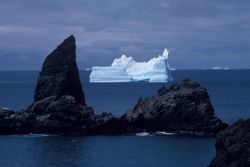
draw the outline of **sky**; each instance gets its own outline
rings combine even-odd
[[[61,42],[71,34],[76,37],[77,47],[77,62],[80,69],[84,69],[94,66],[99,66],[110,65],[113,59],[119,57],[123,54],[134,57],[136,61],[146,61],[162,53],[165,47],[170,50],[169,61],[171,67],[179,69],[198,69],[211,68],[216,66],[234,68],[250,68],[250,0],[69,0],[43,0],[39,1],[29,0],[0,0],[0,70],[40,70],[45,57]]]

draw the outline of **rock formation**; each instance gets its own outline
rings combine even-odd
[[[37,133],[45,133],[68,134],[76,134],[83,135],[87,133],[88,126],[90,126],[95,120],[94,112],[91,108],[87,107],[84,99],[84,95],[81,84],[78,70],[76,62],[76,56],[75,49],[76,51],[75,39],[72,35],[66,39],[51,53],[47,57],[43,65],[42,70],[39,75],[34,97],[34,102],[24,111],[31,114],[35,117],[33,121],[34,122],[33,129],[30,131]]]
[[[118,134],[124,134],[129,132],[124,123],[121,119],[114,116],[110,113],[107,113],[105,112],[99,115],[96,115],[95,119],[95,123],[93,127],[90,129],[89,133],[92,134]]]
[[[13,110],[5,109],[0,109],[0,134],[26,134],[31,132],[31,128],[33,127],[33,121],[34,119],[32,114],[24,112],[14,112]]]
[[[34,102],[23,111],[17,112],[7,109],[0,109],[0,134],[17,134],[40,133],[68,135],[75,135],[79,136],[85,135],[108,134],[119,134],[124,132],[121,120],[119,118],[115,118],[111,113],[104,113],[100,115],[94,115],[93,109],[87,106],[84,99],[84,95],[79,77],[79,74],[76,62],[76,56],[75,52],[76,48],[74,35],[73,37],[72,35],[66,39],[51,53],[48,56],[43,64],[42,70],[39,75],[34,97]]]
[[[89,126],[93,126],[95,122],[95,116],[93,110],[86,105],[81,83],[79,78],[79,74],[76,62],[76,54],[75,52],[76,48],[74,35],[73,37],[72,35],[66,39],[51,53],[47,57],[43,65],[42,70],[39,75],[34,97],[34,102],[26,109],[20,112],[15,112],[11,110],[0,110],[0,133],[4,134],[40,133],[61,134],[84,135],[88,133]]]
[[[210,167],[249,167],[250,165],[250,119],[246,119],[248,120],[240,120],[235,123],[234,124],[223,131],[220,132],[216,137],[216,156],[209,166]]]
[[[90,108],[85,105],[79,105],[73,96],[65,95],[58,99],[56,96],[51,96],[35,102],[25,111],[35,116],[34,117],[34,121],[32,132],[39,133],[59,134],[76,135],[84,135],[88,134],[88,130],[91,125],[95,123],[95,118],[94,111]]]
[[[68,95],[73,96],[78,104],[85,104],[84,95],[82,90],[82,86],[79,78],[79,74],[76,62],[76,52],[75,37],[72,35],[66,39],[51,53],[47,57],[43,65],[42,70],[40,73],[36,87],[34,98],[34,101],[38,101],[47,97],[52,96],[56,96],[59,98],[64,95]]]
[[[164,86],[158,91],[158,95],[154,97],[144,99],[140,99],[135,107],[123,115],[121,119],[127,123],[128,127],[132,130],[139,131],[137,130],[146,131],[169,131],[178,133],[182,133],[194,135],[213,135],[228,126],[215,116],[213,107],[209,99],[209,96],[206,89],[202,87],[198,84],[188,79],[176,84],[175,84],[168,88]]]

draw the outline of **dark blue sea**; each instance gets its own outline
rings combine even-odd
[[[215,139],[211,137],[160,136],[150,136],[140,137],[131,135],[115,136],[70,137],[65,137],[41,135],[27,135],[23,136],[0,136],[0,166],[23,167],[27,166],[46,167],[54,166],[67,167],[73,166],[96,167],[136,167],[140,166],[145,167],[206,167],[215,155],[214,143]],[[245,118],[250,117],[250,70],[177,70],[172,72],[175,82],[185,78],[190,78],[207,88],[216,114],[224,121],[231,124],[239,118]],[[117,116],[121,115],[136,104],[139,97],[148,97],[156,94],[157,89],[161,87],[162,83],[88,83],[89,71],[81,71],[80,74],[87,103],[89,106],[93,107],[96,113],[106,112],[110,112]],[[14,71],[10,72],[0,72],[0,107],[11,108],[18,110],[24,108],[32,102],[34,89],[38,75],[38,71]]]

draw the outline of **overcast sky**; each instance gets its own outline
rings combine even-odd
[[[118,57],[122,54],[129,56],[133,56],[136,60],[141,61],[147,60],[161,53],[166,46],[170,51],[170,65],[175,68],[210,68],[216,66],[235,68],[250,68],[250,0],[69,0],[43,0],[39,1],[31,0],[0,0],[0,70],[39,70],[44,58],[64,39],[71,34],[76,35],[77,45],[77,59],[79,67],[82,69],[96,65],[109,65],[114,58]]]

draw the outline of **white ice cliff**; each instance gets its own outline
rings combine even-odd
[[[138,82],[142,81],[149,82],[167,82],[172,80],[171,72],[170,71],[170,67],[168,63],[168,56],[169,52],[166,48],[161,56],[160,54],[158,57],[150,59],[149,61],[145,62],[137,62],[131,57],[127,57],[124,55],[121,56],[121,58],[115,59],[111,65],[112,66],[102,67],[92,67],[92,71],[90,75],[90,82]]]

